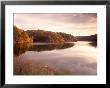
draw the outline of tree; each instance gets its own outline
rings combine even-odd
[[[33,40],[34,39],[30,38],[26,32],[20,29],[15,26],[14,27],[14,43],[21,43],[32,42]]]

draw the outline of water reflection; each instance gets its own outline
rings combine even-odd
[[[32,45],[31,43],[18,43],[14,44],[14,55],[17,56],[21,54],[26,52]]]
[[[89,45],[94,46],[92,47],[97,47],[97,42],[90,42]]]
[[[56,49],[64,49],[69,48],[74,46],[74,43],[70,43],[56,44],[45,44],[41,45],[35,44],[26,43],[26,44],[21,43],[18,43],[14,44],[14,53],[15,55],[19,55],[26,52],[27,51],[35,51],[39,52],[44,51],[48,51]]]
[[[34,61],[28,60],[24,61],[18,58],[16,59],[14,59],[14,63],[15,61],[14,66],[14,74],[17,75],[62,75],[66,73],[55,68],[52,68],[52,67],[48,65],[44,65],[40,63],[36,63],[36,61]]]
[[[41,45],[32,45],[32,47],[28,50],[31,51],[35,51],[39,52],[44,51],[48,51],[56,49],[64,49],[69,48],[74,46],[74,43],[65,43],[61,44],[55,44]]]
[[[94,44],[91,44],[91,42],[75,42],[75,46],[74,43],[70,43],[60,44],[59,45],[55,44],[20,44],[14,45],[14,75],[96,75],[97,73],[97,49]],[[43,52],[44,51],[46,52]]]

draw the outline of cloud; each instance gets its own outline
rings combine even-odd
[[[91,23],[96,22],[97,18],[96,20],[97,16],[97,14],[95,13],[67,13],[69,14],[65,13],[62,14],[60,13],[61,14],[57,13],[55,14],[22,14],[20,15],[24,15],[29,18],[31,17],[33,19],[39,18],[44,19],[48,19],[49,20],[50,19],[56,21],[70,23]]]
[[[93,34],[93,30],[95,34],[96,33],[97,25],[97,14],[95,13],[55,13],[57,14],[53,13],[55,14],[50,13],[42,14],[38,13],[36,14],[14,14],[14,25],[15,25],[26,30],[35,29],[39,28],[42,29],[49,31],[57,31],[69,33],[67,32],[72,33],[70,32],[75,33],[76,33],[77,36],[78,34],[77,30],[80,30],[80,35],[81,33],[81,32],[84,33],[84,32],[81,31],[89,30],[90,32],[81,35],[90,35],[91,33],[91,29]]]

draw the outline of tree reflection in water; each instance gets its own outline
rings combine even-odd
[[[34,45],[28,50],[31,51],[35,51],[39,52],[44,51],[48,51],[56,49],[64,49],[69,48],[74,46],[74,44],[72,43],[65,43],[61,44],[55,44],[41,45]]]
[[[28,49],[33,45],[30,43],[15,43],[14,46],[14,55],[17,56],[26,52],[27,50],[28,52]]]
[[[18,43],[14,44],[14,54],[15,56],[19,56],[21,54],[25,53],[27,51],[34,51],[39,52],[44,51],[48,51],[56,49],[63,49],[70,48],[74,46],[74,43],[70,43],[56,44],[52,44],[40,45],[28,43]]]
[[[42,63],[37,63],[33,61],[29,60],[23,61],[25,60],[19,59],[18,58],[14,60],[14,75],[63,75],[68,72],[63,72],[55,68],[49,67],[51,66],[40,64]]]
[[[52,75],[53,74],[55,75],[66,74],[54,68],[52,68],[46,65],[46,66],[43,65],[39,63],[34,63],[33,61],[29,60],[25,61],[21,59],[14,59],[14,74],[17,75],[31,75],[29,74],[36,75],[43,75],[41,74],[50,75],[48,74]],[[19,56],[27,51],[34,51],[39,52],[44,51],[48,51],[56,49],[64,49],[69,48],[74,46],[74,44],[72,43],[56,44],[51,44],[41,45],[26,43],[25,44],[21,43],[18,43],[14,44],[14,54],[15,56]]]
[[[97,70],[96,51],[97,47],[96,49],[97,44],[92,42],[79,42],[75,43],[75,45],[74,47],[74,43],[54,44],[43,43],[29,44],[30,43],[23,44],[19,43],[14,45],[14,63],[13,65],[14,73],[12,74],[17,75],[95,75],[97,74]],[[50,52],[42,52],[44,51],[52,51]],[[34,51],[36,52],[31,52]]]
[[[89,43],[89,45],[94,46],[92,47],[97,47],[97,42],[96,41],[94,42]]]

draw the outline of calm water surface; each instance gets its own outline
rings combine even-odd
[[[14,45],[14,75],[96,75],[97,73],[97,49],[95,44],[94,43],[86,42],[76,42],[74,43],[67,43],[58,45],[56,44],[41,43],[29,44],[18,44]]]

